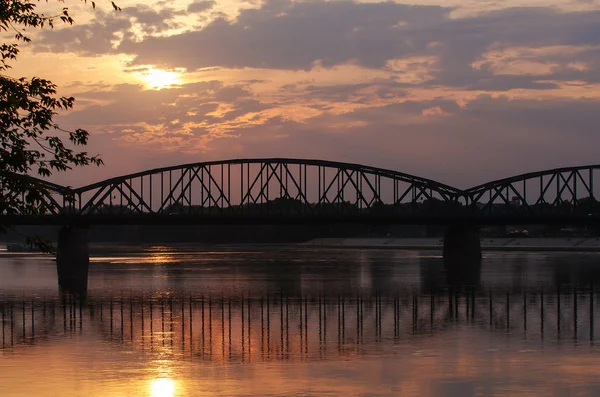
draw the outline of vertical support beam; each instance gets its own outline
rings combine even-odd
[[[263,169],[266,168],[265,172],[277,172],[271,170],[270,167],[265,167],[264,164],[261,164],[260,173],[260,188],[257,202],[260,203],[268,202],[268,196],[266,199],[265,197],[264,190],[265,189],[264,182],[264,174]],[[267,173],[267,181],[269,176]],[[267,213],[268,211],[268,205],[267,207]],[[281,186],[280,188],[280,193],[281,191]],[[263,198],[265,198],[265,199],[264,201]],[[268,188],[268,183],[267,186]]]
[[[589,173],[589,181],[590,197],[594,199],[595,199],[594,195],[593,182],[593,168],[590,168]]]
[[[224,193],[225,189],[224,184],[224,164],[222,164],[220,165],[221,171],[221,178],[220,183],[221,187],[220,191],[221,199],[221,211],[224,207]]]
[[[317,204],[320,205],[321,203],[321,166],[318,166],[317,170],[318,178],[318,195]]]
[[[307,181],[308,177],[307,172],[307,166],[308,165],[304,164],[304,196],[306,200],[305,205],[306,203],[306,207],[304,208],[308,208],[309,199],[307,185]]]
[[[562,174],[561,173],[557,173],[556,176],[556,197],[555,201],[558,205],[559,204],[562,202],[560,184],[560,180],[562,176]]]
[[[144,182],[144,178],[143,174],[140,178],[140,205],[142,213],[143,211],[142,203],[144,202],[144,187],[143,180]]]
[[[211,166],[209,163],[208,168],[208,172],[207,172],[209,176],[208,181],[208,196],[214,201],[211,203],[209,203],[210,207],[214,206],[218,206],[218,202],[215,201],[212,195],[211,190],[212,183],[212,179],[210,176],[212,175],[211,170]]]
[[[578,199],[577,196],[577,178],[579,175],[579,171],[575,170],[574,172],[573,170],[573,184],[572,199],[573,206],[577,206]]]
[[[244,193],[243,189],[244,183],[243,184],[244,179],[243,168],[243,163],[240,163],[240,212],[243,213],[243,207],[244,201],[243,203],[244,197]]]
[[[169,193],[168,197],[169,203],[168,207],[170,213],[172,210],[172,200],[174,192],[173,190],[172,179],[172,170],[169,170]]]
[[[247,192],[248,200],[248,204],[251,202],[249,201],[254,199],[252,195],[251,190],[252,183],[250,179],[250,169],[251,163],[248,163],[246,169],[247,184],[248,194]],[[262,172],[263,166],[264,165],[260,164],[260,168],[259,172],[263,173]]]
[[[133,187],[132,178],[129,178],[129,183],[130,189],[129,187],[128,205],[132,206],[129,208],[131,211],[135,211],[137,208],[137,206],[134,207],[133,205],[132,198],[132,193]],[[122,205],[121,207],[121,212],[122,210]],[[122,198],[122,194],[121,192],[121,196]],[[122,184],[121,185],[122,187]]]

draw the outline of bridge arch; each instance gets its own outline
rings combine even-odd
[[[600,165],[586,165],[573,167],[564,167],[522,174],[485,183],[465,190],[463,194],[469,207],[478,209],[484,214],[510,215],[508,214],[534,215],[568,213],[580,212],[582,216],[586,215],[593,215],[593,211],[598,211],[596,198],[600,193]]]
[[[209,218],[234,222],[253,217],[263,224],[285,217],[302,222],[310,218],[325,221],[380,220],[387,223],[438,223],[467,222],[477,224],[494,223],[535,223],[564,222],[589,223],[600,219],[599,188],[600,164],[558,168],[512,176],[473,187],[464,191],[432,180],[396,171],[350,163],[307,159],[261,158],[203,162],[154,169],[108,179],[79,188],[66,187],[23,175],[25,182],[12,191],[4,185],[3,194],[28,196],[28,187],[37,194],[34,205],[25,205],[16,209],[3,210],[0,215],[8,224],[71,223],[137,223],[143,215],[155,215],[144,220],[161,218],[160,223],[200,223]],[[119,215],[119,217],[94,217],[97,215]],[[174,215],[182,215],[176,219],[164,220]],[[42,186],[42,192],[36,191],[35,186]],[[69,215],[71,219],[54,215]]]
[[[194,163],[154,169],[108,179],[73,190],[76,199],[73,210],[81,215],[102,214],[206,215],[229,213],[262,214],[266,212],[276,214],[285,208],[297,215],[313,214],[318,210],[342,215],[350,213],[363,213],[374,208],[403,208],[415,203],[433,201],[445,203],[456,202],[462,193],[459,189],[428,179],[391,170],[351,163],[306,159],[276,158],[260,158],[256,159],[238,159]]]
[[[3,179],[0,195],[8,198],[8,200],[2,200],[2,205],[0,205],[0,216],[19,216],[25,214],[38,215],[43,215],[47,214],[56,215],[60,214],[63,208],[69,205],[68,201],[72,198],[69,188],[41,179],[27,175],[18,174],[14,174],[9,178]]]

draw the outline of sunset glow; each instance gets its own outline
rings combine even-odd
[[[143,73],[142,73],[140,77],[147,87],[151,89],[155,89],[160,90],[160,89],[172,87],[180,83],[180,74],[175,72],[158,69],[152,69],[148,71]]]
[[[0,271],[0,397],[203,397],[228,396],[531,397],[600,395],[600,0],[0,0]]]
[[[464,188],[483,182],[528,171],[598,162],[600,86],[600,35],[595,34],[600,16],[600,3],[563,0],[508,0],[503,2],[459,1],[267,1],[253,3],[192,0],[169,2],[131,0],[122,5],[121,13],[104,8],[81,7],[72,26],[41,30],[21,52],[18,74],[52,78],[61,93],[76,98],[74,111],[61,114],[56,121],[66,128],[83,128],[91,132],[89,151],[102,155],[105,165],[92,173],[80,170],[57,176],[57,184],[80,185],[126,173],[184,163],[235,158],[278,157],[313,158],[359,163],[414,174]],[[43,5],[51,15],[52,2]]]

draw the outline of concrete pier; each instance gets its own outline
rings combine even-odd
[[[482,253],[478,229],[474,226],[462,225],[453,225],[447,228],[444,240],[443,253],[444,265],[446,272],[447,283],[454,289],[460,289],[464,287],[475,287],[479,285]]]
[[[446,231],[444,239],[443,254],[444,260],[450,262],[460,262],[464,261],[471,262],[481,259],[481,245],[478,228],[476,226],[464,225],[451,225]]]
[[[89,262],[89,253],[87,228],[76,227],[69,225],[61,228],[58,235],[57,254],[57,270],[59,287],[62,292],[85,295],[87,289],[87,285]]]

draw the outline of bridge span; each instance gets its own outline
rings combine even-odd
[[[477,225],[489,224],[597,224],[600,219],[600,205],[596,199],[600,165],[561,168],[524,174],[491,182],[463,190],[432,180],[396,171],[356,164],[319,160],[280,158],[264,158],[202,162],[155,169],[112,178],[78,188],[66,187],[26,176],[15,178],[16,182],[3,185],[3,195],[13,198],[14,205],[0,206],[0,223],[16,225],[33,224],[63,225],[59,238],[59,279],[80,272],[87,277],[87,243],[85,231],[90,225],[105,224],[234,224],[320,224],[333,223],[440,224],[449,226],[444,243],[444,256],[453,260],[471,259],[481,256]],[[66,267],[61,273],[61,263],[85,263]]]
[[[67,187],[28,177],[22,177],[22,183],[3,187],[4,195],[23,198],[15,207],[0,207],[0,221],[12,224],[181,224],[250,224],[345,222],[423,224],[427,223],[444,224],[459,222],[477,224],[578,223],[596,221],[600,215],[598,203],[595,198],[598,193],[598,165],[563,168],[524,174],[487,183],[464,190],[428,179],[396,171],[356,164],[319,160],[271,158],[267,159],[241,159],[195,163],[155,169],[117,177],[77,188]]]

